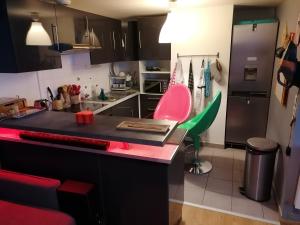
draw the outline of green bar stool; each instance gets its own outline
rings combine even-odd
[[[208,161],[199,159],[200,143],[200,135],[208,129],[211,125],[215,119],[218,113],[220,107],[222,95],[220,91],[211,102],[209,102],[206,108],[200,113],[191,119],[177,127],[182,128],[188,130],[188,136],[192,139],[195,150],[194,158],[192,163],[186,165],[186,170],[190,173],[198,175],[207,173],[212,170],[212,164]]]

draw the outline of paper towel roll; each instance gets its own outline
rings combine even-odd
[[[298,178],[298,181],[296,193],[294,201],[295,208],[300,209],[300,175]]]

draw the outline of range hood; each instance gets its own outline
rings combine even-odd
[[[61,43],[57,44],[53,44],[53,45],[49,47],[49,49],[60,52],[60,54],[69,54],[78,53],[86,51],[90,51],[103,48],[100,46],[94,46],[86,44],[72,44]]]
[[[52,4],[57,4],[66,5],[66,6],[71,4],[71,0],[40,0],[40,1]]]
[[[98,38],[93,29],[89,29],[88,22],[87,18],[87,28],[81,38],[80,43],[71,43],[73,44],[67,43],[63,43],[59,41],[59,39],[56,25],[52,25],[52,31],[54,43],[50,48],[51,49],[59,52],[62,54],[70,54],[83,51],[88,51],[102,48],[101,44]]]

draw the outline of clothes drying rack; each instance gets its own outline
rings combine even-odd
[[[217,54],[197,54],[183,55],[179,55],[181,54],[177,53],[177,58],[186,57],[215,57],[219,58],[220,57],[220,53],[218,51]]]

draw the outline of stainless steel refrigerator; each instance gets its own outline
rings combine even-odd
[[[229,85],[228,98],[225,141],[227,146],[238,144],[245,144],[248,138],[253,137],[265,137],[267,124],[272,80],[273,71],[278,28],[278,22],[268,23],[241,25],[234,25],[233,30],[230,68]]]

